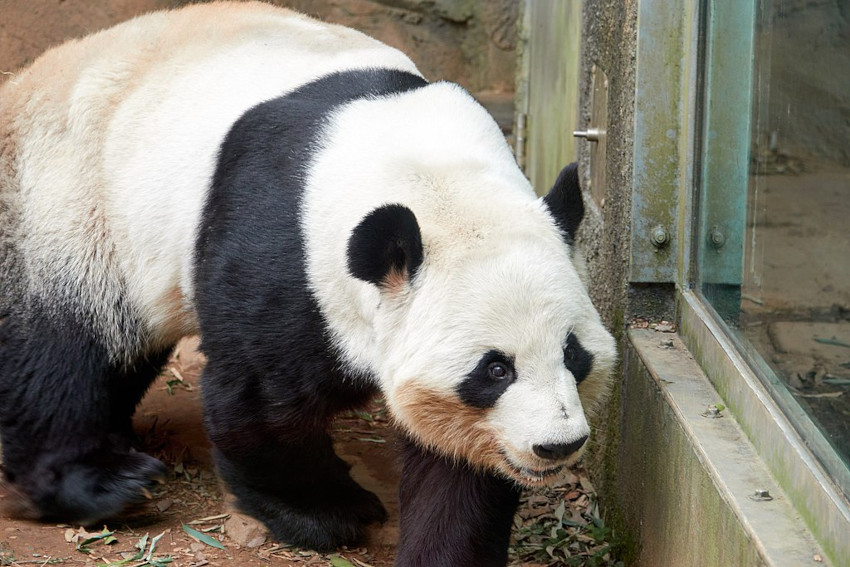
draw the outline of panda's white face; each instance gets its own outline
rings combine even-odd
[[[388,402],[397,422],[421,444],[481,467],[495,469],[525,485],[545,484],[557,480],[564,468],[578,460],[590,431],[585,413],[599,398],[616,357],[613,339],[603,326],[571,261],[568,247],[558,239],[530,235],[510,239],[497,247],[483,246],[449,259],[440,257],[443,266],[430,266],[427,251],[422,267],[403,297],[385,299],[381,342],[385,360],[381,373]]]
[[[308,278],[342,362],[354,374],[375,376],[400,427],[424,446],[483,468],[494,469],[529,486],[554,481],[564,466],[576,460],[589,430],[585,414],[603,396],[615,357],[613,339],[605,331],[573,264],[570,242],[584,212],[577,167],[567,166],[542,202],[518,168],[500,130],[481,106],[454,84],[435,83],[398,96],[354,102],[334,114],[309,170],[303,217]],[[585,366],[578,374],[568,367],[567,351]]]

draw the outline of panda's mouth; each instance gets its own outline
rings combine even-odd
[[[505,463],[510,471],[512,476],[518,481],[528,485],[532,485],[547,484],[553,480],[565,469],[565,465],[559,465],[554,467],[539,469],[516,465],[506,458]]]

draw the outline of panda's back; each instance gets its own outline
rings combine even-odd
[[[110,326],[123,324],[101,314],[107,305],[125,302],[153,341],[167,343],[197,328],[192,304],[192,256],[198,225],[222,140],[239,117],[256,104],[280,96],[312,80],[342,70],[376,66],[419,74],[406,56],[356,31],[323,23],[261,3],[214,3],[147,15],[49,51],[26,70],[13,76],[0,90],[0,239],[3,286],[15,295],[39,296],[43,301],[62,301],[63,290],[79,288],[80,298],[84,310],[92,311],[103,336],[116,335]]]

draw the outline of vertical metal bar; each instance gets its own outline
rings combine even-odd
[[[709,1],[707,21],[704,123],[703,134],[702,188],[700,202],[700,227],[696,237],[700,279],[704,292],[710,295],[715,308],[724,316],[735,317],[739,308],[740,287],[742,278],[749,167],[752,105],[754,43],[756,0],[727,1]]]
[[[637,57],[635,104],[634,167],[632,194],[632,229],[629,276],[631,282],[672,282],[676,280],[679,242],[671,236],[677,233],[680,163],[687,158],[682,152],[683,121],[687,120],[682,111],[688,82],[684,79],[691,47],[690,38],[685,35],[685,25],[693,9],[687,0],[641,0],[638,10]]]

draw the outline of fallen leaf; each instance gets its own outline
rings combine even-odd
[[[842,396],[845,393],[840,391],[838,392],[832,392],[812,394],[806,394],[798,392],[795,392],[795,395],[805,398],[837,398]]]
[[[834,346],[838,346],[843,347],[850,348],[850,344],[844,342],[837,339],[833,337],[834,338],[815,338],[814,340],[819,343]]]
[[[225,548],[220,542],[208,535],[200,532],[192,528],[185,524],[183,524],[182,527],[185,532],[191,537],[195,540],[213,547],[224,550]]]
[[[113,537],[114,532],[104,528],[102,532],[91,536],[84,540],[76,546],[77,551],[87,554],[91,553],[90,545],[102,540],[106,544],[113,543],[118,540]]]

